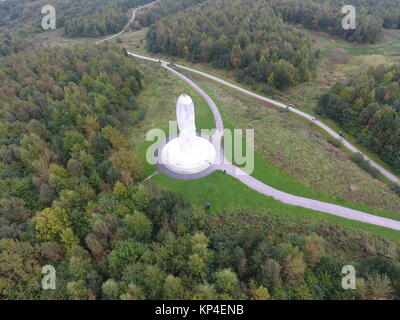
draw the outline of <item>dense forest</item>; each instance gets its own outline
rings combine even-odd
[[[27,39],[29,34],[28,32],[21,31],[19,32],[13,32],[9,33],[9,32],[1,34],[0,35],[0,57],[11,55],[11,54],[16,53],[26,48],[30,45],[30,43]]]
[[[142,10],[137,14],[137,19],[141,26],[147,27],[167,16],[197,5],[208,0],[162,0],[153,6]]]
[[[0,1],[0,27],[8,24],[22,17],[24,13],[24,9],[26,4],[37,1],[37,0],[8,0],[4,1]]]
[[[125,135],[125,128],[137,125],[146,115],[146,106],[139,106],[135,97],[145,86],[145,77],[122,49],[110,46],[84,46],[65,49],[41,50],[14,55],[0,62],[0,299],[301,299],[389,299],[400,296],[400,270],[398,245],[382,238],[321,222],[311,223],[305,219],[276,217],[266,207],[266,215],[238,212],[231,212],[210,216],[205,209],[192,206],[178,195],[161,190],[153,185],[142,185],[142,164]],[[341,268],[351,262],[358,270],[357,290],[343,290],[341,286]],[[56,290],[41,289],[42,269],[46,264],[56,268],[57,282]]]
[[[57,28],[65,27],[65,35],[72,37],[96,37],[120,32],[129,20],[128,10],[150,2],[153,0],[82,0],[78,1],[74,0],[50,0],[45,4],[52,5],[56,8],[57,24]],[[42,17],[40,10],[44,3],[37,0],[18,0],[12,1],[0,2],[0,26],[11,26],[16,25],[16,21],[20,19],[19,27],[26,28],[28,24],[31,27],[39,27]]]
[[[166,18],[151,26],[147,35],[148,43],[148,49],[152,52],[161,52],[185,58],[193,62],[209,62],[216,67],[236,70],[237,78],[246,82],[260,82],[274,88],[281,89],[311,79],[315,64],[315,54],[312,48],[310,39],[301,32],[284,24],[280,18],[273,14],[264,1],[225,0],[210,1]]]
[[[31,44],[30,39],[34,32],[38,31],[37,26],[29,25],[22,26],[18,21],[22,20],[26,17],[32,18],[32,15],[36,13],[37,17],[40,18],[40,11],[34,6],[39,3],[38,0],[18,0],[16,1],[0,1],[0,57],[6,56],[20,51],[24,49],[29,48]]]
[[[338,83],[327,93],[321,96],[316,109],[316,113],[326,116],[340,124],[349,132],[356,137],[359,143],[378,155],[389,164],[398,172],[400,172],[400,65],[394,65],[387,67],[382,65],[363,72],[353,78],[348,86]]]
[[[295,23],[299,23],[312,30],[319,30],[340,36],[350,41],[365,42],[369,42],[378,40],[382,29],[382,22],[384,28],[395,29],[400,29],[400,8],[398,0],[301,0],[267,0],[264,2],[269,2],[276,13],[282,16],[285,21]],[[137,16],[143,26],[148,26],[156,22],[166,16],[207,1],[208,0],[165,0],[153,7],[144,10]],[[357,32],[342,32],[341,23],[343,16],[340,9],[345,5],[351,5],[355,6],[360,28]]]
[[[368,11],[364,1],[361,2],[353,1],[356,8],[356,18],[357,24],[355,30],[344,30],[342,27],[342,20],[344,16],[341,9],[345,5],[351,4],[352,1],[333,0],[268,0],[275,13],[282,17],[285,22],[298,23],[311,30],[326,32],[341,37],[346,40],[363,43],[374,43],[381,39],[383,28],[383,21],[379,16],[374,14],[376,7],[372,4],[368,7],[372,10]],[[400,10],[398,13],[400,19]]]
[[[300,24],[311,30],[326,32],[340,37],[348,41],[363,43],[374,43],[380,40],[382,36],[383,28],[400,29],[400,8],[398,0],[322,0],[268,0],[275,13],[282,17],[285,22]],[[346,5],[353,5],[356,10],[356,30],[343,30],[342,25],[342,20],[344,16],[342,13],[342,7]]]
[[[400,29],[400,8],[398,0],[345,0],[347,1],[339,0],[331,0],[334,4],[343,5],[348,4],[353,5],[357,8],[366,10],[368,14],[375,15],[383,19],[383,24],[384,28],[393,29]]]
[[[85,0],[78,2],[69,0],[70,4],[60,3],[61,11],[62,12],[65,26],[65,35],[73,37],[96,37],[116,33],[122,30],[129,20],[127,13],[128,9],[136,7],[154,1],[152,0],[99,0],[95,1],[89,0]]]

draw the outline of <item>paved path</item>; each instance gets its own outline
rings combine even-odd
[[[161,172],[157,171],[155,172],[142,181],[141,184],[143,184],[150,180],[152,178],[160,173]]]
[[[100,43],[108,41],[114,38],[116,38],[124,33],[130,25],[134,20],[136,15],[136,12],[142,9],[150,6],[153,5],[159,1],[159,0],[152,2],[142,6],[134,9],[132,13],[132,17],[131,18],[125,27],[118,33],[104,39],[97,41],[96,44],[100,44]]]
[[[175,64],[176,67],[198,74],[213,80],[234,89],[258,99],[266,102],[275,106],[286,109],[299,115],[311,121],[317,125],[325,131],[330,135],[341,142],[346,148],[354,153],[359,153],[363,155],[364,159],[368,161],[371,165],[377,169],[385,176],[393,182],[400,184],[400,179],[378,164],[369,158],[346,140],[344,139],[336,132],[320,121],[315,119],[315,117],[308,114],[297,109],[276,101],[257,94],[224,80],[204,72],[191,68],[181,65]]]
[[[364,212],[332,204],[289,194],[273,188],[265,184],[244,172],[239,168],[231,164],[225,159],[220,168],[228,174],[237,179],[252,189],[260,193],[273,198],[287,204],[306,208],[353,220],[384,227],[400,231],[400,221],[394,220],[372,215]],[[169,67],[169,62],[152,58],[134,53],[128,51],[128,54],[134,57],[158,63],[167,70],[175,74],[182,79],[198,92],[206,101],[209,105],[213,113],[217,129],[214,136],[220,145],[223,132],[223,121],[219,111],[213,100],[198,86],[194,82],[184,75]],[[206,73],[180,65],[175,65],[176,67],[196,73],[204,76],[259,99],[282,108],[288,109],[286,105],[264,97]],[[359,151],[349,143],[343,139],[334,131],[319,121],[313,121],[313,117],[305,113],[294,108],[290,108],[290,110],[314,122],[334,137],[341,140],[345,146],[354,152]],[[375,165],[380,171],[393,181],[400,182],[397,178],[375,163]],[[132,22],[137,11],[144,7],[140,7],[134,10]],[[120,34],[126,30],[124,29]]]
[[[264,195],[272,197],[277,200],[287,204],[306,208],[353,220],[384,227],[400,231],[400,221],[385,218],[373,215],[367,213],[344,207],[324,202],[293,195],[281,191],[273,188],[265,184],[244,172],[239,168],[231,164],[224,164],[221,169],[226,171],[226,173],[239,180],[252,189]]]

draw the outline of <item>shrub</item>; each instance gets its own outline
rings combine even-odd
[[[379,170],[373,167],[368,161],[364,159],[363,155],[360,153],[355,153],[350,156],[350,159],[354,162],[361,168],[367,172],[373,177],[377,179],[379,179],[381,178],[381,174]]]

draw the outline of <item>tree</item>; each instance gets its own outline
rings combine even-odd
[[[392,299],[393,295],[393,289],[389,277],[385,274],[368,274],[365,279],[365,290],[362,294],[363,298],[369,300],[385,300]]]
[[[118,150],[122,149],[127,148],[128,144],[128,143],[124,136],[116,129],[110,126],[106,126],[108,127],[103,128],[102,132],[106,140],[109,141],[114,149]]]
[[[37,212],[32,220],[35,225],[36,235],[36,239],[43,241],[49,241],[59,239],[63,230],[70,227],[71,223],[69,220],[67,211],[64,209],[56,207],[57,208],[47,208],[42,211]]]
[[[134,153],[126,149],[122,149],[115,152],[111,155],[110,160],[114,168],[120,170],[122,178],[122,182],[126,185],[128,185],[138,181],[142,173],[142,166]]]
[[[25,206],[25,202],[24,200],[19,198],[12,197],[10,198],[1,198],[0,201],[0,216],[1,216],[12,222],[15,222],[20,223],[26,221],[30,216],[31,215],[31,211]]]
[[[138,241],[147,241],[150,239],[152,232],[152,225],[150,220],[142,213],[138,211],[135,211],[131,214],[129,214],[125,216],[124,221],[128,228],[133,238]]]
[[[304,239],[304,244],[305,258],[308,265],[313,266],[324,256],[325,252],[325,243],[324,239],[315,234],[311,234],[313,235],[307,236]]]
[[[85,240],[88,247],[93,257],[98,260],[102,259],[106,254],[105,250],[103,246],[95,234],[92,233],[88,235]]]
[[[115,184],[113,192],[113,194],[121,198],[126,198],[128,194],[128,191],[126,187],[119,181],[118,180]]]
[[[71,275],[74,280],[85,280],[89,273],[92,268],[91,262],[90,259],[86,259],[74,256],[70,256],[72,257],[69,259],[68,270],[69,274]]]
[[[281,268],[279,264],[276,260],[272,259],[268,259],[262,267],[261,270],[261,283],[268,287],[269,288],[274,288],[272,289],[278,288],[282,285],[282,281],[280,273],[281,273]]]
[[[217,290],[222,293],[233,293],[237,287],[238,283],[238,279],[235,273],[230,269],[224,269],[214,273],[214,279]]]
[[[117,300],[120,296],[120,288],[117,282],[113,279],[110,279],[108,280],[102,284],[102,291],[104,295],[105,298],[111,300]]]
[[[164,282],[166,277],[163,271],[156,265],[149,265],[145,267],[145,268],[143,276],[143,283],[147,294],[145,295],[150,299],[160,299],[161,297],[162,285]]]
[[[204,279],[207,271],[207,266],[202,258],[197,254],[194,254],[190,255],[187,263],[187,267],[189,275],[195,279],[201,280]]]
[[[147,249],[145,245],[141,243],[127,240],[121,240],[116,244],[114,249],[111,251],[107,257],[109,267],[113,274],[118,275],[125,266],[137,260]]]
[[[268,300],[270,299],[270,295],[269,294],[268,289],[262,286],[257,286],[257,283],[252,279],[249,284],[249,290],[250,296],[252,300]]]
[[[60,239],[63,244],[64,244],[64,248],[67,253],[72,252],[70,251],[74,248],[73,247],[79,244],[79,240],[74,233],[72,229],[73,228],[66,228],[61,232]]]
[[[88,144],[88,142],[82,134],[76,131],[70,131],[65,134],[64,143],[64,145],[65,149],[71,153],[76,152],[77,152],[84,149]]]
[[[145,298],[145,296],[143,290],[138,286],[134,284],[130,284],[128,289],[126,293],[122,294],[120,298],[122,300],[144,300]]]
[[[233,46],[231,56],[231,63],[234,68],[236,68],[239,62],[239,60],[242,54],[242,51],[239,43],[237,43]]]
[[[68,283],[67,286],[67,292],[71,300],[87,300],[91,298],[92,297],[92,293],[91,292],[84,281],[83,280],[79,280],[77,281],[73,281]]]
[[[45,204],[49,204],[55,199],[56,193],[54,188],[47,184],[43,184],[40,188],[39,198],[41,202]]]
[[[63,260],[64,256],[63,248],[61,246],[58,242],[54,241],[48,241],[50,242],[45,242],[41,243],[40,247],[41,251],[41,254],[46,260],[57,261]]]
[[[205,283],[206,284],[201,284],[197,285],[194,296],[193,297],[194,300],[214,300],[217,298],[217,294],[215,289],[213,285]]]
[[[40,286],[41,269],[38,263],[37,249],[28,243],[10,239],[0,239],[0,298],[5,299],[35,299],[42,288]]]
[[[286,281],[293,284],[299,283],[301,281],[306,267],[303,259],[303,255],[298,248],[293,246],[290,244],[281,244],[282,254],[282,274]]]
[[[179,278],[172,275],[168,275],[165,280],[163,287],[163,299],[172,300],[177,300],[181,298],[182,298],[182,293],[183,289],[182,280]]]
[[[139,210],[143,210],[146,209],[151,199],[151,197],[147,189],[144,185],[140,184],[136,192],[134,193],[133,198],[135,202],[135,203]]]
[[[78,161],[74,159],[70,159],[67,163],[67,169],[70,175],[74,177],[80,177],[84,175],[84,169],[79,161]]]

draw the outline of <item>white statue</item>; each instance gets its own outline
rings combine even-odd
[[[194,105],[192,100],[189,95],[184,94],[179,97],[177,102],[176,109],[177,120],[178,126],[180,133],[180,141],[181,151],[185,153],[191,152],[195,140],[196,134],[195,118]]]
[[[159,163],[164,165],[170,170],[176,173],[183,174],[195,174],[207,170],[215,161],[217,154],[213,144],[209,142],[206,138],[197,135],[195,121],[195,111],[193,102],[189,95],[183,94],[178,99],[176,107],[176,113],[179,131],[180,131],[179,136],[168,142],[161,150],[160,155]]]

